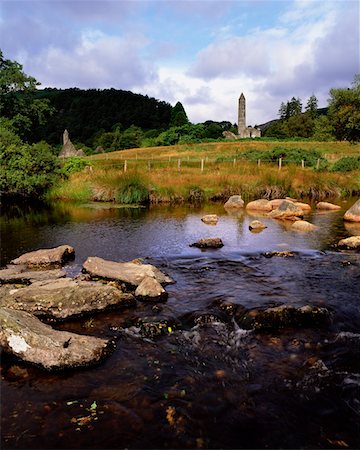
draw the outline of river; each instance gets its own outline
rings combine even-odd
[[[340,251],[335,247],[339,239],[359,233],[359,227],[343,223],[343,214],[356,199],[340,202],[342,210],[334,212],[318,212],[315,208],[304,218],[319,227],[314,233],[295,233],[281,222],[245,212],[227,213],[220,204],[207,204],[200,207],[178,206],[139,208],[124,208],[103,204],[76,205],[59,203],[48,207],[27,205],[3,207],[1,217],[1,267],[26,251],[68,244],[75,248],[76,258],[65,266],[68,276],[78,275],[87,256],[96,256],[115,261],[128,261],[138,258],[155,265],[172,277],[177,283],[166,287],[170,298],[164,303],[154,305],[138,302],[137,307],[103,313],[54,325],[59,329],[114,339],[115,351],[97,367],[50,373],[22,363],[5,354],[1,357],[1,448],[27,449],[198,448],[359,448],[360,324],[360,254],[352,251]],[[296,306],[313,305],[327,308],[331,314],[331,324],[325,327],[291,328],[262,332],[240,328],[233,311],[276,306],[282,304]],[[188,245],[204,237],[221,237],[225,246],[215,250],[201,250]],[[146,324],[166,324],[165,333],[157,335],[145,333]],[[219,214],[219,222],[215,227],[201,223],[201,216],[211,213]],[[267,228],[260,233],[249,232],[249,223],[255,219],[263,220]],[[292,251],[293,257],[266,257],[265,252]]]

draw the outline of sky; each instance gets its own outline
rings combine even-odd
[[[41,87],[100,89],[111,88],[127,90],[166,101],[174,105],[178,100],[182,103],[191,122],[198,123],[208,120],[237,122],[238,98],[243,91],[247,104],[247,125],[261,124],[277,117],[280,104],[298,96],[305,107],[308,98],[314,94],[319,99],[319,107],[326,106],[330,87],[350,87],[356,73],[360,73],[360,0],[239,0],[233,1],[193,0],[0,0],[0,46],[6,59],[14,60],[22,64],[26,74],[33,76],[41,83]]]

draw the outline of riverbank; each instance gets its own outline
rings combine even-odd
[[[110,201],[122,203],[174,203],[225,200],[231,195],[240,193],[246,201],[261,197],[270,198],[290,196],[319,200],[328,198],[347,197],[360,194],[360,170],[332,172],[335,162],[344,157],[359,157],[360,147],[344,142],[335,143],[305,142],[272,142],[262,141],[252,142],[243,142],[226,142],[151,148],[132,149],[98,155],[88,158],[88,166],[81,172],[73,173],[50,191],[48,195],[49,199],[57,199],[86,202],[91,201]],[[273,157],[278,153],[280,158]]]

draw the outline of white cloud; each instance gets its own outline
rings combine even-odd
[[[55,46],[50,47],[43,51],[38,57],[33,59],[31,65],[32,73],[46,86],[66,87],[101,88],[117,87],[123,89],[130,89],[148,82],[155,82],[157,78],[156,69],[152,62],[141,57],[141,53],[147,41],[142,35],[138,34],[121,37],[113,36],[107,36],[97,30],[85,30],[81,36],[80,42],[69,51]]]

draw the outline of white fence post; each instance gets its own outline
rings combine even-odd
[[[281,170],[282,164],[282,159],[280,156],[279,161],[279,172]]]

